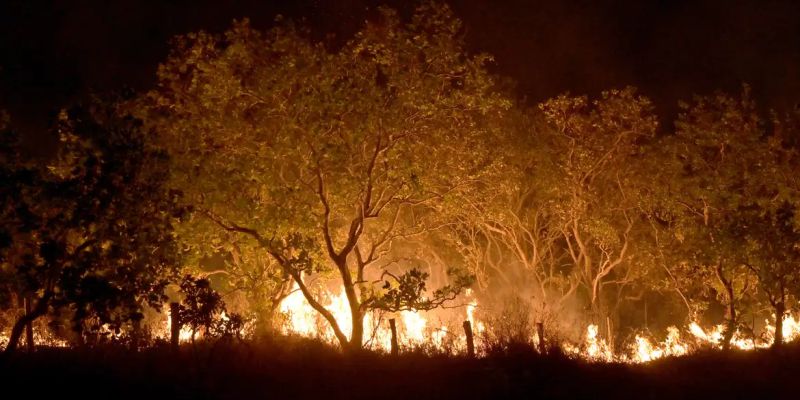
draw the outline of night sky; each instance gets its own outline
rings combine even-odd
[[[750,82],[757,97],[768,107],[791,108],[800,97],[800,1],[737,0],[665,1],[531,1],[454,0],[450,3],[465,23],[469,49],[496,55],[496,71],[517,80],[519,93],[533,103],[564,92],[596,94],[599,90],[633,84],[656,101],[663,119],[671,119],[678,100],[717,89],[737,91],[741,82]],[[223,31],[234,18],[249,17],[255,26],[268,28],[277,13],[296,19],[303,18],[321,38],[329,31],[344,39],[358,28],[376,4],[390,4],[407,14],[413,7],[412,1],[333,0],[261,1],[162,0],[158,1],[106,0],[43,1],[1,0],[0,13],[0,106],[10,111],[16,127],[28,137],[38,141],[57,108],[92,91],[103,92],[127,86],[144,91],[154,82],[156,65],[167,56],[172,35],[198,30]]]

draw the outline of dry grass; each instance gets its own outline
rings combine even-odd
[[[20,393],[20,398],[40,398],[58,396],[63,398],[170,399],[302,398],[317,399],[419,399],[554,398],[671,399],[682,398],[795,398],[794,378],[800,371],[800,348],[791,345],[781,353],[765,351],[746,353],[707,352],[684,358],[662,360],[643,366],[589,364],[557,354],[541,356],[528,346],[500,347],[501,351],[489,352],[485,358],[475,360],[423,351],[410,352],[397,357],[371,353],[349,356],[316,341],[293,338],[271,338],[249,343],[235,342],[198,343],[194,346],[183,346],[177,354],[164,346],[133,352],[114,346],[90,349],[41,349],[33,354],[21,353],[0,362],[0,381],[6,393]]]

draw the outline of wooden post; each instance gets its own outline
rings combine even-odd
[[[648,331],[649,331],[648,322],[648,306],[647,301],[645,298],[644,307],[644,322],[645,330]]]
[[[179,345],[179,338],[181,326],[179,319],[179,304],[176,302],[172,302],[170,305],[170,338],[171,338],[170,342],[173,350],[177,350]]]
[[[397,335],[396,322],[394,318],[390,318],[389,321],[391,333],[391,355],[395,356],[399,353]]]
[[[538,345],[540,354],[545,354],[546,352],[545,340],[544,335],[544,331],[543,322],[537,322],[536,325],[537,329],[538,341]]]
[[[612,332],[611,321],[610,316],[607,316],[606,320],[607,326],[607,343],[610,349],[613,351],[614,347],[614,341],[612,336]]]
[[[132,322],[132,330],[130,340],[131,338],[130,345],[130,350],[135,353],[138,349],[141,333],[141,319],[134,319]]]
[[[34,342],[32,324],[33,321],[29,321],[26,325],[26,343],[27,351],[31,354],[34,350]],[[27,295],[23,300],[24,304],[24,311],[27,316],[31,313],[31,303],[30,299]]]
[[[467,320],[463,322],[463,327],[465,332],[468,356],[471,358],[475,357],[474,341],[472,329],[470,321]]]

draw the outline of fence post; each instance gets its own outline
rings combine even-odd
[[[463,322],[463,326],[465,333],[466,337],[468,357],[472,358],[475,356],[474,341],[472,329],[470,321],[467,320]]]
[[[537,329],[538,341],[538,345],[540,354],[545,354],[546,352],[545,340],[544,335],[544,329],[543,322],[537,322],[536,325]]]
[[[141,319],[135,318],[132,322],[132,330],[130,338],[130,350],[134,352],[138,351],[140,341],[141,331]]]
[[[391,333],[391,355],[395,356],[397,355],[399,351],[398,346],[397,333],[396,322],[394,318],[390,318],[389,321]]]
[[[26,343],[27,351],[31,354],[34,350],[34,342],[32,325],[33,321],[29,321],[26,325],[25,330],[26,328]],[[29,296],[27,296],[23,299],[24,307],[24,311],[27,316],[31,313],[31,301]]]
[[[181,326],[179,315],[179,304],[176,302],[171,302],[170,305],[170,339],[171,346],[173,350],[177,350],[179,345],[179,338]]]

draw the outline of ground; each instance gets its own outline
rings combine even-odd
[[[481,359],[412,353],[394,357],[370,353],[349,357],[318,343],[294,340],[273,339],[256,343],[226,343],[185,345],[176,353],[165,345],[135,352],[119,347],[84,349],[40,349],[34,354],[20,353],[0,360],[0,381],[7,394],[15,393],[21,399],[56,398],[73,399],[105,398],[120,399],[373,399],[497,399],[502,398],[585,399],[682,399],[798,398],[796,378],[800,372],[800,346],[790,346],[782,351],[730,352],[709,351],[682,358],[661,360],[645,365],[592,364],[558,355],[541,356],[526,347],[497,353]]]

